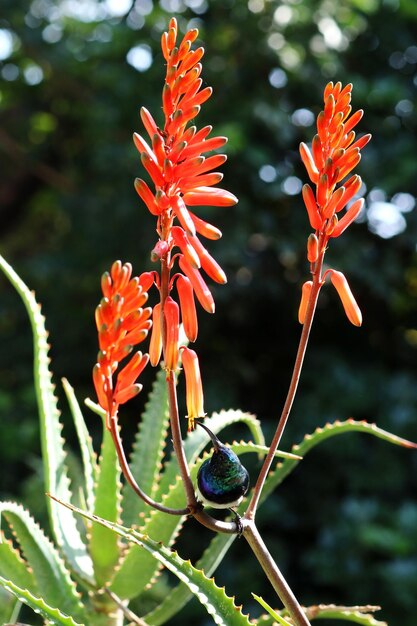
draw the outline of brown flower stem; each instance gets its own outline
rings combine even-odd
[[[242,519],[243,527],[243,535],[250,546],[254,554],[283,604],[289,613],[295,626],[310,626],[310,623],[289,586],[268,550],[264,542],[255,525],[254,520]]]
[[[304,322],[291,379],[287,395],[281,415],[272,441],[267,455],[261,469],[253,492],[252,497],[244,517],[249,520],[254,519],[262,490],[284,430],[292,407],[298,386],[312,324],[319,294],[323,282],[321,276],[325,247],[323,247],[321,254],[312,271],[313,279],[306,315]]]
[[[110,430],[120,465],[124,476],[135,492],[145,503],[160,511],[173,515],[185,515],[189,513],[189,508],[179,509],[175,509],[167,507],[155,501],[142,490],[137,483],[130,469],[124,450],[120,435],[119,428],[115,419],[111,419],[110,424]]]

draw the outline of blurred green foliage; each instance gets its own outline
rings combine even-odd
[[[160,121],[164,66],[158,40],[173,13],[183,30],[197,25],[206,54],[202,78],[215,90],[199,117],[199,124],[212,123],[216,133],[229,135],[224,186],[241,198],[237,207],[201,212],[223,230],[223,239],[209,247],[229,275],[228,286],[213,288],[217,304],[216,316],[200,313],[199,352],[205,384],[207,411],[234,406],[255,412],[272,429],[286,392],[300,330],[296,317],[301,285],[308,275],[305,248],[309,227],[299,191],[307,178],[298,155],[298,142],[311,140],[326,81],[353,82],[353,107],[366,109],[359,130],[375,135],[358,169],[365,182],[366,214],[328,250],[327,262],[347,275],[365,317],[362,329],[351,328],[331,287],[323,290],[299,392],[284,442],[287,446],[326,421],[354,416],[417,441],[416,353],[417,349],[417,213],[412,210],[417,192],[416,127],[417,5],[414,0],[185,0],[104,0],[2,0],[0,16],[0,178],[1,250],[42,301],[50,332],[56,378],[66,375],[81,397],[93,394],[90,374],[97,350],[93,313],[99,297],[99,277],[115,258],[131,261],[137,273],[150,268],[149,252],[155,241],[154,222],[133,190],[133,178],[143,173],[130,133],[143,131],[137,111],[144,104]],[[273,552],[303,603],[326,602],[383,604],[385,618],[394,625],[414,626],[417,607],[417,455],[356,435],[318,450],[279,491],[270,507],[261,512],[260,525]],[[0,477],[2,496],[24,499],[42,518],[37,490],[42,490],[37,418],[32,384],[30,332],[23,307],[9,285],[0,281],[0,443],[4,470]],[[247,577],[247,567],[255,567],[238,541],[217,577],[248,603],[251,589],[273,604],[274,600],[262,576]],[[208,624],[193,604],[184,612],[189,624]],[[126,428],[136,419],[138,404],[126,418]]]

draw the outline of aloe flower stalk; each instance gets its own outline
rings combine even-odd
[[[309,184],[304,185],[302,194],[311,226],[315,232],[308,237],[307,254],[313,275],[321,265],[330,239],[339,237],[357,217],[365,201],[361,198],[349,204],[360,189],[362,182],[360,176],[351,173],[361,159],[361,151],[371,139],[371,134],[366,134],[357,139],[354,129],[363,116],[363,110],[359,110],[352,114],[351,99],[352,83],[342,88],[342,84],[329,82],[324,91],[324,107],[317,119],[317,134],[313,137],[311,149],[304,143],[300,143],[300,154],[310,179],[315,187],[315,192]],[[323,281],[329,273],[341,299],[348,318],[354,325],[361,325],[362,318],[347,281],[341,272],[333,273],[329,271],[324,274]],[[307,303],[312,291],[306,287],[302,291],[302,296],[299,311],[299,320],[303,324],[307,311]]]
[[[313,137],[311,149],[303,142],[300,146],[300,154],[311,182],[315,189],[309,184],[304,185],[302,193],[310,224],[314,232],[309,235],[307,242],[307,257],[310,264],[311,278],[303,284],[298,319],[303,326],[292,375],[287,395],[270,448],[260,472],[245,517],[248,521],[254,519],[262,490],[290,414],[297,390],[319,293],[328,275],[340,298],[349,321],[359,327],[362,322],[362,315],[346,279],[342,272],[330,269],[323,272],[324,257],[331,239],[341,236],[355,219],[363,206],[363,199],[353,200],[362,185],[361,177],[351,173],[361,159],[361,150],[369,141],[372,135],[366,134],[357,139],[354,129],[363,116],[363,111],[359,110],[352,114],[351,99],[352,84],[342,87],[341,82],[329,82],[324,89],[324,107],[317,117],[317,134]]]
[[[190,29],[179,42],[177,23],[172,17],[167,31],[162,34],[161,46],[166,63],[166,74],[162,97],[163,125],[159,127],[149,111],[142,107],[141,118],[149,139],[134,132],[134,143],[140,154],[142,163],[150,178],[150,184],[139,178],[134,182],[136,190],[148,209],[156,218],[157,241],[152,252],[152,259],[161,263],[160,275],[155,271],[155,284],[159,290],[160,302],[154,309],[150,356],[151,365],[156,366],[163,357],[168,379],[178,368],[178,326],[181,321],[188,340],[193,343],[197,338],[198,328],[195,298],[208,313],[214,313],[216,306],[205,276],[220,284],[225,284],[227,279],[224,271],[203,244],[201,238],[215,240],[221,238],[221,230],[195,214],[190,209],[199,206],[231,206],[238,201],[229,191],[216,186],[224,176],[216,170],[226,161],[226,155],[217,153],[206,156],[223,147],[227,140],[224,136],[211,136],[212,126],[199,129],[192,122],[212,93],[211,87],[203,87],[201,60],[205,51],[201,46],[193,50],[193,44],[198,36],[198,29]],[[185,367],[184,372],[187,379],[189,369]],[[176,285],[177,296],[172,292]]]
[[[106,413],[106,427],[111,430],[111,420],[116,420],[119,407],[141,391],[142,386],[136,382],[149,360],[149,355],[137,351],[126,365],[119,369],[120,362],[126,359],[133,350],[134,346],[145,340],[152,325],[150,318],[152,311],[151,307],[142,308],[148,298],[147,292],[153,281],[152,275],[148,273],[132,278],[132,266],[128,263],[123,264],[119,261],[115,261],[110,271],[103,274],[101,282],[103,297],[96,310],[96,323],[99,341],[99,351],[96,364],[93,370],[93,380],[100,405]],[[113,382],[116,374],[116,383]]]

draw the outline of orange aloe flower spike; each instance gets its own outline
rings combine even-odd
[[[148,362],[148,355],[139,352],[118,372],[119,362],[129,355],[135,345],[142,342],[146,337],[152,323],[149,319],[151,312],[150,308],[141,308],[148,298],[144,287],[150,287],[153,281],[147,273],[141,278],[131,277],[132,269],[130,264],[117,261],[112,266],[110,271],[103,274],[101,282],[103,298],[96,310],[96,323],[98,332],[100,351],[93,372],[93,380],[100,406],[106,411],[106,427],[110,430],[110,419],[116,419],[119,405],[126,402],[140,391],[141,387],[135,382]],[[112,380],[116,374],[116,383]]]

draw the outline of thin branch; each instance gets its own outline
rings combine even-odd
[[[253,520],[242,519],[243,531],[243,535],[250,546],[254,554],[283,604],[289,613],[293,621],[295,626],[310,626],[310,623],[306,615],[268,550],[257,529]]]
[[[322,267],[325,250],[324,249],[313,271],[313,284],[311,290],[305,319],[296,356],[294,367],[285,403],[270,447],[261,469],[248,507],[244,517],[249,520],[254,519],[261,494],[264,484],[280,442],[294,401],[297,390],[308,342],[318,298],[319,293],[323,282],[321,276]]]
[[[122,442],[120,437],[119,428],[115,419],[110,420],[111,427],[110,431],[113,439],[120,465],[123,473],[129,483],[137,495],[145,501],[150,506],[160,511],[173,515],[187,515],[191,512],[189,508],[175,509],[165,506],[155,501],[142,490],[137,483],[130,469],[124,450]]]

